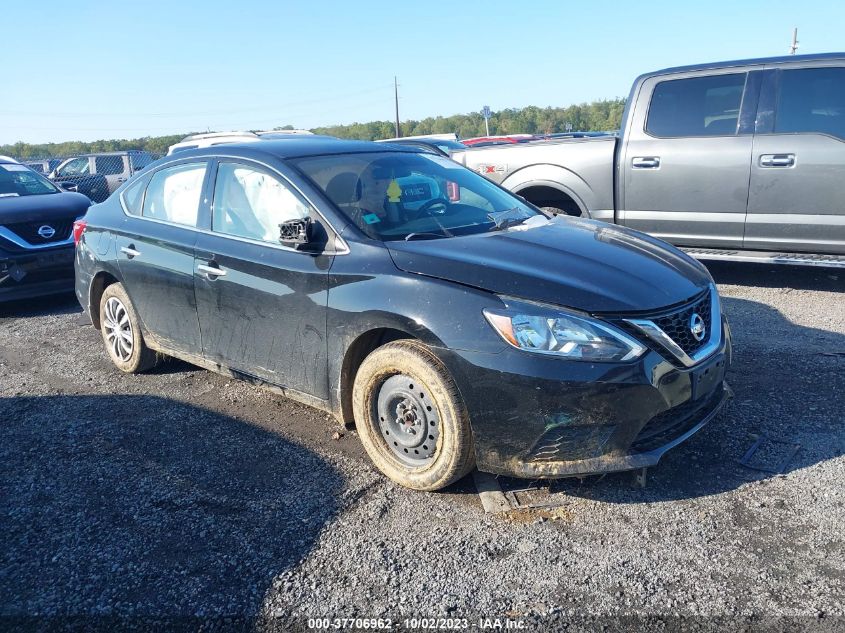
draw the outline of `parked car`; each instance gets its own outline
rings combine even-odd
[[[72,221],[83,217],[91,201],[82,194],[64,192],[43,176],[16,161],[0,159],[0,302],[21,299],[60,292],[70,292],[74,286]]]
[[[845,170],[845,52],[725,62],[667,69],[642,75],[634,81],[618,136],[554,140],[515,146],[468,150],[451,157],[538,205],[561,212],[613,222],[658,236],[703,259],[836,266],[845,268],[845,179],[835,176]]]
[[[142,170],[157,158],[146,151],[130,150],[122,151],[86,154],[64,160],[49,174],[49,178],[63,187],[75,187],[78,192],[86,195],[94,202],[102,202],[122,184],[134,174]]]
[[[531,134],[514,134],[512,135],[502,135],[478,137],[464,139],[460,142],[469,147],[483,147],[495,145],[509,145],[537,140],[541,138]]]
[[[46,175],[52,172],[62,161],[61,159],[56,159],[53,158],[49,159],[27,160],[22,163],[30,168],[34,171]]]
[[[267,138],[282,138],[288,136],[314,136],[312,132],[305,130],[291,129],[293,130],[277,130],[253,132],[247,131],[214,132],[189,135],[179,142],[169,147],[166,155],[171,155],[178,152],[235,142],[252,142]]]
[[[76,255],[76,292],[118,370],[134,373],[151,368],[162,353],[270,388],[352,422],[375,466],[397,482],[421,490],[441,489],[473,468],[522,477],[558,477],[646,467],[712,420],[730,394],[723,377],[731,359],[730,335],[715,285],[703,265],[669,245],[645,234],[595,221],[546,216],[511,193],[444,157],[394,145],[326,139],[224,145],[175,154],[126,184],[105,203],[93,206],[79,228]],[[427,208],[406,210],[397,178],[446,180],[460,191],[459,202],[441,198]]]
[[[452,152],[462,150],[468,147],[456,139],[441,138],[434,136],[430,137],[422,136],[415,136],[413,137],[405,137],[385,139],[376,141],[377,142],[405,145],[431,151],[448,157]]]

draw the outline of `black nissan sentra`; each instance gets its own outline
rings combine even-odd
[[[142,372],[164,354],[265,386],[354,423],[371,460],[386,475],[409,488],[439,490],[473,469],[522,477],[550,478],[639,468],[655,464],[666,451],[692,435],[716,415],[731,393],[723,379],[731,357],[730,335],[713,281],[703,266],[670,245],[635,231],[584,219],[547,216],[518,197],[444,157],[402,146],[326,139],[286,140],[198,149],[158,161],[91,210],[77,228],[76,291],[115,365],[124,372]]]

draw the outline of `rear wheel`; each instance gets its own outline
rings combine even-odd
[[[120,283],[114,283],[104,290],[100,303],[100,316],[101,332],[105,346],[110,358],[116,367],[125,373],[140,373],[156,365],[156,353],[145,345],[138,318],[126,291]]]
[[[353,411],[361,441],[375,465],[386,475],[401,485],[414,489],[432,491],[446,486],[467,474],[474,467],[474,443],[467,413],[456,386],[445,367],[429,349],[417,341],[401,340],[386,344],[373,352],[365,359],[357,373],[353,389]]]

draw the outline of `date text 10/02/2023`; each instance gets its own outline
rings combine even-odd
[[[395,620],[388,618],[309,618],[307,624],[309,629],[337,630],[342,629],[387,630],[397,628],[408,630],[522,630],[526,628],[526,623],[522,620],[507,618],[488,618],[484,617],[473,620],[466,618],[419,618],[414,617]]]

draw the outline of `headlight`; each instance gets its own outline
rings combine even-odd
[[[630,361],[644,354],[647,348],[621,331],[609,325],[594,319],[569,313],[561,310],[528,304],[517,303],[507,310],[484,310],[485,317],[491,325],[508,344],[525,351],[553,355],[573,360],[599,362]]]

